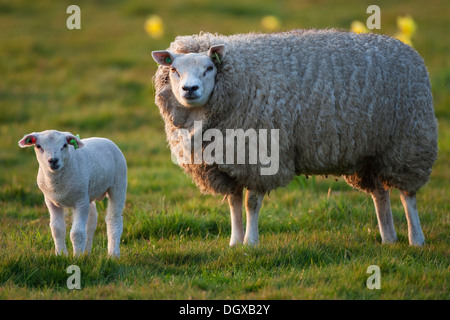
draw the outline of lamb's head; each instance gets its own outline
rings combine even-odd
[[[63,168],[69,156],[69,146],[71,145],[76,149],[80,148],[84,146],[83,142],[79,138],[68,132],[62,132],[54,130],[49,130],[36,133],[36,132],[25,135],[19,142],[19,146],[23,148],[27,147],[34,146],[37,159],[41,168],[53,172],[57,172]]]
[[[214,45],[207,51],[199,53],[190,53],[186,54],[174,53],[167,51],[153,51],[152,55],[155,61],[161,65],[170,67],[170,80],[172,91],[179,103],[188,108],[204,106],[208,101],[211,94],[214,88],[217,71],[217,65],[220,65],[224,47],[224,45]]]

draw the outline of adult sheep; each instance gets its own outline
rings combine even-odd
[[[295,175],[342,175],[349,184],[370,194],[374,201],[382,243],[394,243],[397,239],[390,206],[389,189],[398,188],[407,219],[410,245],[423,245],[424,239],[416,204],[416,192],[427,182],[437,155],[437,126],[433,108],[429,77],[423,60],[415,50],[399,41],[382,35],[349,33],[332,30],[300,30],[275,34],[242,34],[227,36],[207,33],[177,37],[167,51],[153,51],[152,56],[160,65],[155,76],[156,103],[165,122],[165,128],[170,147],[186,173],[190,175],[202,192],[227,195],[230,207],[232,228],[230,246],[239,243],[258,244],[258,215],[264,195],[274,189],[288,184]],[[243,164],[227,161],[186,161],[186,155],[195,160],[197,150],[180,137],[179,131],[188,132],[191,140],[211,128],[224,134],[230,129],[278,131],[276,150],[279,154],[279,168],[275,174],[262,174],[262,170],[268,166],[266,159],[250,164],[248,153]],[[243,188],[246,192],[247,228],[244,236],[242,221]],[[211,135],[200,144],[202,153],[213,143]],[[235,153],[249,151],[250,144]],[[275,135],[269,137],[264,143],[274,142]]]

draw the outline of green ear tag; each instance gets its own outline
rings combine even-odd
[[[220,59],[217,53],[216,52],[212,54],[212,58],[215,63],[216,61],[219,66],[221,63]]]
[[[172,59],[170,57],[166,57],[165,60],[165,61],[167,64],[171,64],[172,63]]]
[[[72,139],[68,142],[73,145],[76,151],[79,147],[77,141],[74,139]],[[80,138],[79,134],[76,134],[76,136],[79,140]]]
[[[69,141],[71,145],[72,144],[74,147],[76,151],[79,147],[78,146],[78,145],[77,141],[74,139],[73,139]]]

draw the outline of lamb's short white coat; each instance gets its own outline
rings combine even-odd
[[[70,234],[74,255],[91,252],[93,235],[97,225],[97,213],[95,201],[100,200],[107,196],[109,200],[106,218],[108,241],[108,255],[118,257],[120,254],[119,245],[123,227],[122,212],[125,204],[127,184],[127,167],[125,157],[117,146],[110,140],[103,138],[95,138],[81,139],[68,132],[62,132],[54,130],[49,130],[41,132],[35,132],[24,136],[19,142],[20,148],[35,146],[35,151],[39,166],[37,181],[39,188],[43,192],[50,215],[50,225],[55,245],[56,254],[67,254],[65,239],[66,229],[64,215],[64,208],[73,208],[73,222]]]

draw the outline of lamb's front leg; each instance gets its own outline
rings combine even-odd
[[[65,240],[66,228],[64,216],[64,208],[55,206],[52,202],[45,198],[45,202],[48,208],[50,215],[50,226],[55,245],[55,254],[60,255],[62,254],[67,255],[67,252]]]
[[[243,202],[242,189],[240,192],[228,196],[228,200],[230,209],[231,223],[231,232],[230,247],[238,244],[242,244],[244,239],[244,235],[242,219],[242,206]]]
[[[76,256],[81,254],[85,252],[87,234],[86,236],[86,229],[87,221],[89,216],[90,204],[89,200],[88,200],[81,203],[79,203],[74,207],[73,214],[73,219],[72,228],[70,233],[70,237],[72,242],[73,248],[73,255]]]
[[[262,203],[265,194],[250,190],[247,190],[246,195],[246,200],[245,204],[247,220],[246,225],[246,229],[244,241],[244,244],[251,245],[256,245],[259,243],[258,224],[259,213]]]
[[[85,247],[85,253],[90,254],[92,246],[93,238],[97,225],[97,219],[98,215],[95,201],[90,202],[90,208],[89,215],[86,228],[87,236]]]

